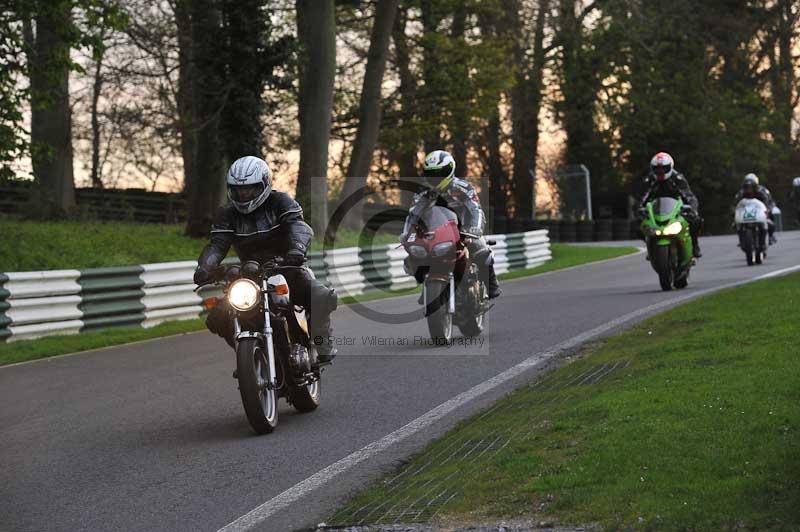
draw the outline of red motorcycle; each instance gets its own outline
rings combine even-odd
[[[477,265],[471,261],[467,245],[468,239],[478,236],[460,232],[458,218],[452,210],[436,204],[436,193],[430,193],[418,199],[411,208],[406,219],[401,242],[409,256],[406,262],[406,270],[424,287],[421,301],[425,306],[425,313],[431,338],[435,343],[444,343],[452,340],[453,324],[457,325],[465,336],[477,336],[483,331],[485,315],[491,307],[486,286],[479,278]],[[488,245],[495,245],[494,241],[489,241]]]

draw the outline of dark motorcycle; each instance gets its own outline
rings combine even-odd
[[[234,321],[236,352],[236,372],[241,398],[248,421],[258,434],[271,433],[278,423],[278,399],[283,397],[300,412],[314,411],[320,403],[321,391],[321,374],[315,347],[310,340],[304,309],[291,303],[288,283],[280,272],[297,266],[282,266],[277,259],[260,265],[254,261],[218,270],[215,277],[224,279],[221,284]],[[219,303],[218,298],[207,298],[204,303],[208,309]]]
[[[467,241],[478,236],[459,231],[458,217],[449,209],[436,205],[436,195],[430,194],[418,200],[412,207],[406,219],[401,242],[409,255],[407,269],[423,287],[422,301],[425,306],[425,314],[431,338],[438,343],[448,342],[452,339],[453,325],[457,325],[465,336],[476,336],[483,332],[486,312],[491,308],[485,283],[479,278],[477,265],[470,260]],[[490,240],[489,245],[496,244]]]

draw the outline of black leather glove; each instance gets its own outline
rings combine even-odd
[[[298,249],[290,249],[285,255],[284,260],[284,264],[288,266],[302,266],[305,261],[305,253]]]
[[[200,285],[208,284],[216,279],[218,268],[208,266],[204,265],[199,265],[196,270],[193,278],[195,284]]]

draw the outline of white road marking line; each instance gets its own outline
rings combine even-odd
[[[485,393],[503,384],[559,354],[603,335],[629,322],[666,308],[715,292],[751,283],[760,280],[800,270],[800,264],[757,277],[691,293],[656,303],[624,315],[560,343],[545,351],[532,356],[512,367],[441,404],[397,430],[339,460],[260,505],[222,528],[217,532],[238,532],[250,530],[268,520],[271,516],[292,504],[316,489],[326,484],[337,476],[438,421],[453,411]]]

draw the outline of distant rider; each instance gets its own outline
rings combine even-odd
[[[772,246],[777,242],[774,235],[775,229],[773,210],[776,205],[770,192],[767,188],[759,183],[759,178],[753,173],[748,173],[743,180],[742,187],[735,197],[734,205],[738,204],[742,198],[749,197],[760,200],[767,208],[767,215],[770,221],[768,225],[769,242]],[[745,195],[745,190],[751,187],[753,190],[753,196],[749,196]]]
[[[650,172],[643,178],[648,189],[638,204],[640,210],[644,208],[648,202],[657,197],[670,197],[681,200],[685,205],[690,207],[692,212],[685,216],[689,224],[693,247],[693,256],[699,259],[702,255],[699,244],[699,235],[702,220],[699,213],[699,201],[692,191],[686,178],[674,169],[674,160],[667,152],[659,152],[650,161]]]
[[[234,161],[227,174],[226,181],[230,204],[218,209],[212,225],[210,243],[202,250],[194,277],[195,284],[201,285],[218,280],[221,273],[220,265],[232,245],[241,262],[254,261],[261,263],[281,256],[284,265],[297,267],[281,271],[289,286],[292,301],[308,310],[310,335],[315,340],[319,362],[330,362],[336,354],[331,344],[330,313],[337,308],[337,294],[316,280],[305,264],[308,247],[313,237],[313,230],[304,222],[302,208],[289,194],[272,190],[272,173],[267,163],[258,157],[247,156]],[[222,337],[234,347],[234,333],[232,316],[227,304],[216,306],[209,314],[206,322],[208,329]]]
[[[796,215],[798,223],[800,223],[800,177],[795,177],[792,182],[792,188],[789,196],[790,200],[792,200]]]
[[[424,160],[422,181],[429,189],[414,196],[413,204],[421,200],[431,193],[437,194],[437,205],[449,208],[457,214],[461,232],[472,234],[475,238],[467,238],[466,242],[471,258],[478,267],[481,280],[486,284],[489,298],[495,298],[502,294],[494,268],[494,257],[484,238],[484,231],[486,220],[476,192],[473,186],[465,180],[455,177],[455,161],[451,154],[442,150],[437,150],[428,154]]]

